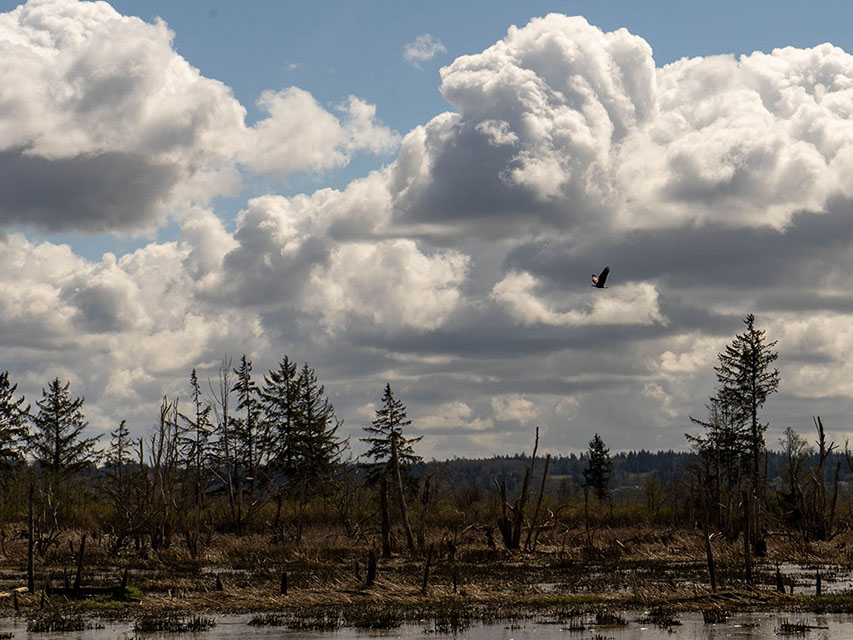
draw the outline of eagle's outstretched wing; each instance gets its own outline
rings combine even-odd
[[[593,274],[592,277],[593,286],[597,288],[604,288],[608,276],[610,271],[610,267],[606,266],[601,273],[597,276]]]

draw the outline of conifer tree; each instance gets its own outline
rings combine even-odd
[[[237,485],[237,516],[238,530],[242,530],[243,524],[251,525],[254,514],[260,506],[260,502],[257,498],[257,491],[260,484],[258,476],[264,458],[266,442],[265,427],[262,417],[259,389],[252,376],[252,363],[245,354],[241,357],[240,366],[233,370],[236,378],[232,391],[236,394],[237,404],[235,415],[232,419],[234,449],[234,480]],[[243,491],[244,483],[248,483],[248,499],[247,510],[243,510]]]
[[[759,421],[758,414],[770,394],[778,390],[780,375],[778,369],[769,369],[773,362],[779,357],[773,349],[778,341],[767,342],[765,337],[766,331],[755,328],[755,316],[749,313],[744,320],[747,327],[745,332],[736,336],[723,353],[718,354],[719,365],[715,369],[720,386],[719,395],[733,411],[735,420],[746,427],[747,435],[747,447],[750,458],[750,474],[757,479],[760,474],[760,459],[765,446],[764,436],[767,426]]]
[[[605,445],[600,435],[596,433],[589,444],[587,466],[583,471],[584,480],[583,485],[585,490],[593,490],[599,500],[605,500],[609,495],[609,483],[612,466],[612,461],[609,454],[609,450]]]
[[[94,447],[99,437],[81,437],[88,424],[82,411],[83,398],[70,399],[70,381],[63,385],[57,376],[42,393],[42,399],[37,402],[38,412],[33,420],[33,428],[27,439],[30,453],[38,464],[44,468],[56,472],[76,471],[97,461],[98,456]]]
[[[361,439],[371,445],[366,456],[373,460],[373,466],[368,473],[368,478],[389,475],[393,478],[408,548],[414,552],[414,540],[404,493],[402,473],[410,470],[412,465],[423,460],[414,453],[413,445],[423,437],[409,438],[403,435],[403,429],[411,425],[411,420],[407,419],[406,409],[403,402],[394,398],[390,383],[386,383],[381,408],[376,410],[376,417],[370,427],[365,427],[366,431],[375,435]],[[384,493],[384,487],[379,490]]]
[[[391,474],[392,456],[392,439],[393,439],[401,470],[406,471],[410,470],[413,465],[422,462],[422,458],[415,453],[413,445],[421,440],[422,436],[414,437],[406,437],[403,432],[405,428],[411,426],[411,420],[407,419],[406,407],[402,402],[394,397],[390,383],[386,383],[381,407],[374,412],[376,416],[371,425],[364,428],[370,435],[360,439],[369,445],[369,450],[364,454],[366,458],[372,461],[372,465],[368,472],[368,478],[372,480],[377,478],[382,468],[387,469]]]
[[[0,462],[6,463],[21,458],[21,446],[26,435],[30,409],[29,405],[25,406],[25,399],[23,395],[16,401],[15,396],[18,384],[11,384],[8,371],[2,371],[0,375]]]
[[[184,533],[188,548],[192,557],[196,557],[200,550],[201,538],[201,521],[208,476],[207,471],[209,459],[209,440],[212,427],[210,423],[211,406],[206,405],[203,401],[196,369],[193,368],[190,376],[191,396],[193,412],[191,416],[179,414],[184,423],[181,433],[181,442],[187,474],[186,482],[191,488],[192,506],[191,519],[184,523],[185,528]]]
[[[333,406],[325,395],[325,387],[318,382],[314,369],[304,363],[297,382],[298,392],[295,410],[296,427],[291,444],[292,453],[288,454],[293,462],[293,479],[296,483],[299,499],[299,516],[297,522],[296,543],[300,542],[302,536],[305,508],[308,500],[324,483],[318,481],[326,480],[331,476],[339,460],[343,446],[337,436],[337,432],[341,424],[335,416]]]
[[[339,460],[343,444],[336,436],[341,424],[334,414],[334,407],[325,395],[325,387],[319,383],[314,369],[304,363],[297,382],[298,392],[295,415],[297,426],[292,455],[299,476],[309,481],[330,475]]]
[[[204,472],[209,456],[208,445],[212,427],[210,420],[211,407],[204,403],[197,374],[197,370],[193,368],[190,375],[191,397],[193,413],[189,416],[180,414],[184,424],[182,431],[181,440],[186,467],[191,472],[195,488],[194,492],[195,496],[196,506],[200,506]]]
[[[278,472],[285,478],[292,478],[296,470],[297,430],[299,423],[298,419],[300,398],[300,377],[297,371],[297,364],[284,356],[277,369],[269,371],[268,375],[264,377],[264,386],[261,392],[265,423],[267,423],[270,441],[270,457]]]
[[[236,458],[245,476],[251,478],[250,486],[254,489],[258,468],[262,460],[264,449],[263,424],[259,390],[252,376],[252,361],[244,354],[241,358],[240,366],[234,370],[236,380],[233,389],[237,398],[236,415],[233,419],[234,435],[236,447]]]

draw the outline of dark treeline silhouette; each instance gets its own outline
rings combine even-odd
[[[267,535],[277,544],[302,545],[307,532],[320,532],[383,551],[425,549],[431,539],[456,540],[464,533],[509,550],[536,549],[537,543],[555,540],[573,527],[583,527],[587,544],[594,547],[597,528],[638,523],[677,525],[702,532],[708,541],[719,532],[729,541],[742,537],[746,556],[763,553],[767,535],[781,531],[806,541],[830,539],[850,525],[851,497],[847,489],[853,456],[828,439],[821,418],[815,418],[812,437],[788,428],[776,447],[768,448],[759,411],[780,382],[773,347],[749,314],[745,328],[719,356],[718,387],[708,402],[708,419],[692,419],[691,450],[610,452],[619,442],[605,442],[596,432],[583,454],[539,454],[539,428],[530,454],[425,462],[417,451],[420,439],[402,401],[389,384],[377,391],[375,417],[360,437],[367,452],[356,458],[341,433],[341,422],[313,368],[284,356],[275,369],[259,374],[246,354],[236,364],[224,359],[215,378],[202,381],[196,369],[188,373],[185,400],[166,397],[152,411],[148,432],[134,437],[124,420],[103,440],[86,436],[85,400],[74,395],[70,384],[54,377],[34,404],[26,401],[7,372],[0,373],[0,527],[26,527],[35,553],[43,556],[71,530],[93,531],[115,552],[138,553],[180,547],[196,559],[221,535]]]

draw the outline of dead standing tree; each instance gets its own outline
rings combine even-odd
[[[518,550],[521,545],[521,536],[524,520],[524,511],[527,503],[531,478],[535,463],[539,440],[539,428],[537,426],[534,446],[530,464],[526,469],[521,492],[512,505],[508,503],[506,481],[502,479],[500,483],[493,476],[493,481],[498,489],[500,495],[502,508],[501,515],[498,519],[497,523],[505,548],[509,550]]]
[[[831,498],[827,498],[826,479],[826,463],[836,446],[834,442],[827,443],[824,426],[820,417],[813,418],[818,438],[818,462],[811,472],[810,485],[806,495],[807,500],[804,510],[809,527],[814,538],[818,540],[829,540],[837,533],[835,529],[835,517],[838,495],[841,460],[837,461],[835,468],[832,494]]]

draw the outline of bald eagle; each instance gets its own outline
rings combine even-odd
[[[606,266],[601,273],[597,277],[594,273],[592,276],[593,287],[598,288],[606,288],[605,283],[610,271],[610,267]]]

